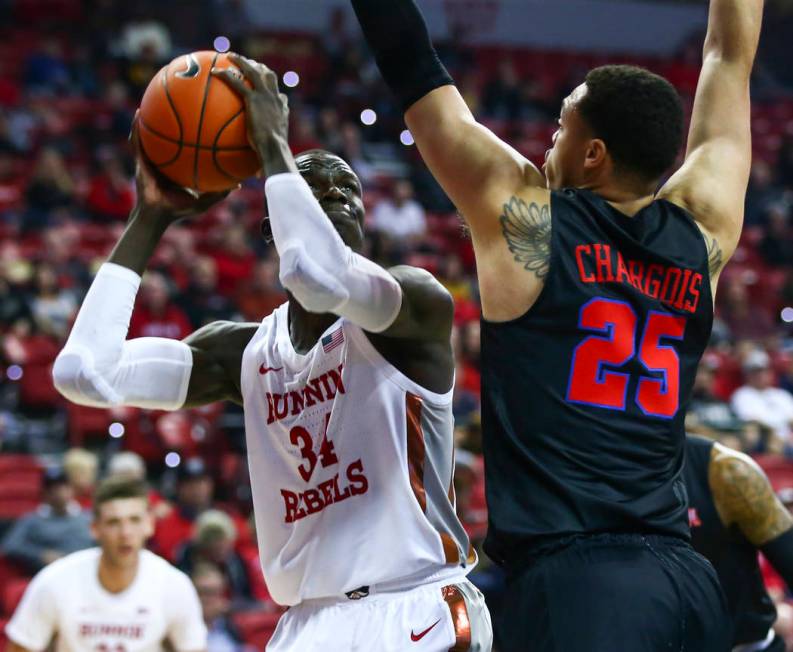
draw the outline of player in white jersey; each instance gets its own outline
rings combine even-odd
[[[447,291],[426,271],[404,266],[385,270],[357,253],[362,249],[364,212],[359,179],[344,160],[316,149],[293,158],[287,143],[288,110],[274,74],[261,64],[232,55],[239,72],[214,74],[245,97],[249,139],[264,165],[270,233],[280,257],[280,276],[290,300],[259,324],[213,323],[180,342],[158,338],[125,339],[141,273],[164,230],[176,219],[200,213],[223,195],[203,195],[196,199],[157,178],[138,151],[138,201],[124,234],[91,286],[68,341],[53,367],[56,386],[69,400],[88,405],[125,405],[170,409],[228,399],[243,404],[261,562],[270,591],[277,601],[289,607],[267,649],[273,651],[490,650],[492,636],[489,617],[480,593],[464,578],[476,560],[454,511],[451,394],[455,364],[450,341],[454,305]]]
[[[73,553],[54,562],[40,571],[32,580],[5,631],[9,640],[8,652],[38,652],[48,649],[54,638],[54,652],[159,652],[168,648],[180,652],[201,652],[206,649],[207,635],[197,594],[189,578],[166,561],[143,548],[154,528],[149,511],[146,485],[136,480],[111,479],[100,484],[95,494],[92,533],[100,546]]]

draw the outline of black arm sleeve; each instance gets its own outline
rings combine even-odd
[[[793,590],[793,527],[785,532],[768,542],[759,547],[761,551],[769,561],[773,567],[785,581],[789,589]]]
[[[413,0],[352,0],[352,4],[368,44],[374,55],[382,76],[395,95],[404,111],[428,93],[441,86],[453,84],[453,81],[434,50],[423,16]]]

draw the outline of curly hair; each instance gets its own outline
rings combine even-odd
[[[682,144],[684,127],[684,112],[678,92],[667,80],[640,67],[624,65],[607,65],[590,70],[585,79],[587,92],[577,106],[581,114],[597,138],[603,139],[619,173],[632,175],[645,182],[657,181],[673,164]]]

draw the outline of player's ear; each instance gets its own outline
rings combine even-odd
[[[602,139],[596,138],[588,141],[587,147],[585,152],[584,167],[588,169],[593,169],[599,167],[605,162],[608,152],[605,143]]]

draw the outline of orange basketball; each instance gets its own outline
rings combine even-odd
[[[153,165],[163,174],[180,186],[200,192],[223,191],[234,187],[241,181],[256,174],[260,168],[258,157],[248,142],[244,102],[223,80],[210,75],[211,68],[236,68],[229,60],[226,54],[209,51],[200,51],[178,57],[158,71],[148,86],[142,99],[139,116],[139,139],[144,152]]]

